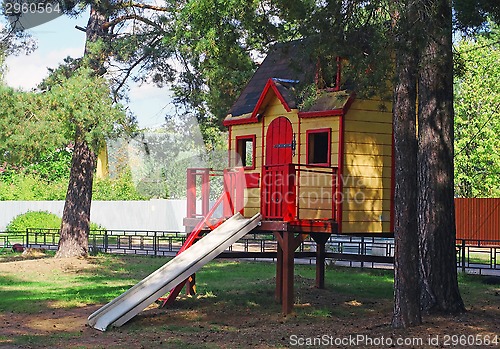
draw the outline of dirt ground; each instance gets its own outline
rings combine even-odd
[[[450,347],[459,348],[484,347],[478,343],[500,336],[500,286],[493,290],[493,298],[477,299],[474,305],[467,304],[468,312],[454,317],[426,316],[421,326],[407,330],[395,330],[390,327],[392,305],[390,301],[372,302],[368,304],[363,299],[355,300],[335,294],[328,290],[318,290],[313,287],[310,280],[298,277],[296,281],[296,314],[284,317],[277,312],[250,307],[244,312],[229,312],[207,299],[196,299],[190,302],[180,302],[171,309],[161,309],[153,305],[122,327],[105,332],[94,330],[86,325],[86,318],[101,305],[89,304],[73,309],[48,309],[32,315],[9,313],[0,313],[0,348],[210,348],[280,348],[297,347],[380,348],[384,347],[401,348],[439,348]],[[15,270],[19,276],[28,271],[48,275],[55,269],[65,273],[77,273],[81,270],[96,267],[89,260],[81,259],[56,260],[48,258],[44,259],[0,263],[0,274]],[[306,316],[300,309],[326,305],[338,310],[326,316]],[[500,343],[489,346],[500,348]],[[355,309],[365,307],[362,312]]]

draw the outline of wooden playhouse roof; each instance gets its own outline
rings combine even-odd
[[[317,61],[307,54],[306,42],[299,40],[283,44],[278,44],[273,47],[252,77],[230,110],[224,121],[225,126],[258,122],[263,104],[268,91],[272,89],[287,111],[298,108],[294,89],[299,85],[303,85],[314,83],[316,79]],[[341,114],[346,112],[353,100],[354,94],[343,91],[330,91],[324,90],[313,104],[300,111],[298,116],[305,117],[312,117]]]
[[[291,89],[298,84],[311,83],[314,81],[315,64],[311,58],[303,52],[306,52],[303,41],[294,41],[289,43],[275,45],[270,51],[229,111],[226,120],[229,118],[237,118],[252,113],[260,98],[262,93],[271,78],[274,82],[276,87],[287,103],[290,108],[296,108],[296,103],[295,98]]]

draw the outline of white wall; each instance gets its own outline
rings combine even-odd
[[[91,221],[101,225],[109,230],[156,230],[184,232],[183,219],[186,215],[186,200],[171,200],[155,199],[147,201],[93,201],[91,208]],[[0,231],[4,231],[6,227],[17,215],[31,211],[47,211],[62,217],[64,201],[0,201]]]

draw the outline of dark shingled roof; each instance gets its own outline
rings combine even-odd
[[[291,108],[296,108],[296,103],[291,88],[297,84],[312,83],[314,79],[315,64],[306,53],[304,41],[294,41],[289,43],[275,45],[270,51],[238,98],[229,111],[228,114],[234,117],[250,113],[253,111],[267,82],[270,78],[275,79],[276,86]]]

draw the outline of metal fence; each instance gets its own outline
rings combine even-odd
[[[155,256],[174,256],[187,238],[185,233],[162,231],[93,230],[89,236],[89,249],[91,254],[99,253],[128,254]],[[332,264],[361,267],[380,268],[392,268],[394,252],[394,242],[392,238],[362,237],[339,235],[332,235],[327,243],[326,248],[327,263]],[[457,267],[465,273],[486,274],[493,272],[500,274],[500,240],[457,240]],[[277,242],[272,234],[250,233],[229,247],[221,256],[227,258],[247,258],[254,259],[269,258],[274,259],[277,248]],[[0,251],[5,251],[17,243],[25,247],[38,248],[49,250],[56,250],[59,239],[59,231],[55,229],[28,229],[22,232],[0,233]],[[316,245],[309,237],[301,244],[296,253],[296,258],[301,259],[303,263],[314,263]]]

